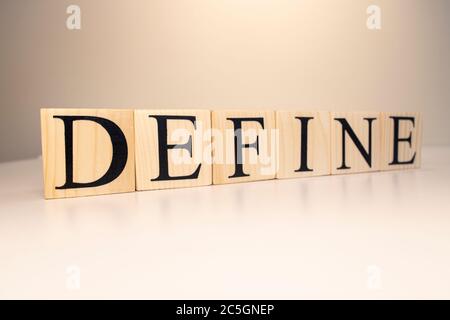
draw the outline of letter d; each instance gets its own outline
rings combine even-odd
[[[53,116],[53,118],[61,119],[64,123],[65,137],[65,152],[66,176],[65,183],[61,186],[55,188],[58,189],[69,189],[95,187],[101,186],[109,183],[117,178],[123,171],[126,165],[128,157],[128,148],[125,136],[120,128],[113,122],[104,118],[92,116]],[[112,159],[109,167],[106,173],[102,177],[95,181],[85,183],[73,182],[73,122],[81,120],[88,121],[92,121],[102,126],[106,130],[110,137],[112,145]]]

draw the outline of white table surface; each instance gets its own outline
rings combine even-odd
[[[0,164],[0,298],[138,298],[163,299],[276,299],[329,298],[450,298],[450,147],[429,147],[423,149],[423,164],[421,169],[404,171],[332,176],[145,192],[45,201],[42,196],[41,159]]]

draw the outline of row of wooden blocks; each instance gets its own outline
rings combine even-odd
[[[417,112],[352,112],[248,110],[175,110],[71,109],[41,109],[41,123],[45,197],[49,199],[157,189],[199,186],[261,180],[414,168],[420,167],[422,127],[422,116]]]

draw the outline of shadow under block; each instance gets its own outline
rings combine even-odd
[[[422,114],[415,112],[389,112],[382,113],[381,146],[381,170],[395,170],[402,169],[419,168],[421,164],[422,130]]]
[[[213,161],[213,184],[221,184],[262,180],[274,179],[276,171],[276,146],[275,111],[237,110],[212,111],[212,139]]]
[[[376,171],[380,171],[381,149],[381,114],[378,112],[332,112],[330,121],[331,131],[331,174],[338,174]]]
[[[135,191],[134,127],[133,110],[85,109],[41,109],[41,130],[44,180],[44,191],[46,199],[106,194]]]
[[[209,110],[135,110],[136,161],[136,182],[137,190],[144,190],[202,186],[212,184],[211,143],[211,114]]]
[[[288,111],[276,111],[276,126],[279,135],[278,160],[278,166],[277,179],[327,175],[331,174],[330,167],[330,112]]]

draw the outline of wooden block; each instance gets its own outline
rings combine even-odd
[[[278,168],[277,179],[325,175],[331,174],[330,165],[330,112],[288,111],[276,111],[276,126],[279,135],[278,160]]]
[[[134,129],[133,110],[85,109],[41,109],[41,127],[44,181],[45,196],[47,199],[105,194],[135,191],[134,135]]]
[[[213,184],[221,184],[252,181],[274,179],[276,171],[276,144],[275,111],[241,110],[225,110],[221,111],[213,111],[212,115],[213,163]]]
[[[331,170],[332,174],[339,174],[363,172],[376,171],[380,170],[381,148],[381,114],[377,112],[353,112],[349,113],[341,112],[331,112]]]
[[[381,138],[381,147],[382,151],[381,166],[381,170],[391,170],[402,169],[419,168],[421,164],[422,130],[422,114],[415,112],[388,112],[382,113]]]
[[[136,180],[137,190],[161,189],[200,186],[212,184],[211,138],[211,114],[209,110],[135,110],[136,163]]]

